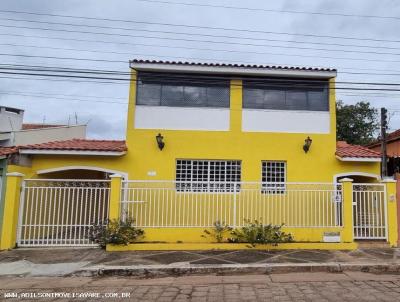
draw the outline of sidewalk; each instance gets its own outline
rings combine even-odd
[[[90,248],[62,249],[54,249],[37,248],[33,249],[18,249],[0,252],[0,275],[39,276],[88,276],[111,275],[145,277],[173,276],[201,274],[214,274],[218,275],[231,274],[259,274],[305,272],[331,272],[358,271],[378,273],[390,272],[400,273],[400,249],[381,248],[377,249],[362,249],[354,251],[335,251],[309,250],[271,251],[253,250],[223,251],[219,250],[201,251],[147,251],[125,252],[106,252],[100,249]]]
[[[41,298],[40,301],[132,301],[143,302],[147,301],[166,302],[190,301],[198,302],[283,301],[289,302],[324,301],[330,302],[377,301],[400,301],[400,275],[380,274],[381,275],[357,272],[346,272],[344,273],[292,273],[288,274],[219,276],[211,275],[157,278],[151,279],[139,279],[127,277],[28,277],[23,278],[6,276],[0,277],[0,298],[6,298],[10,301],[20,301],[22,295],[56,294],[60,297],[67,295],[82,294],[79,298]],[[94,298],[83,298],[89,294],[94,294]]]

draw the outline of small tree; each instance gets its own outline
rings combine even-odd
[[[232,228],[228,226],[225,222],[221,222],[218,220],[213,223],[213,227],[209,230],[207,230],[207,229],[203,231],[205,233],[201,236],[205,238],[209,237],[213,239],[218,243],[220,243],[224,241],[227,234],[228,236],[232,230]]]
[[[255,247],[256,244],[271,244],[276,246],[281,243],[293,242],[293,237],[290,233],[286,233],[282,230],[283,224],[280,225],[264,224],[261,222],[256,220],[252,221],[248,220],[245,220],[245,225],[239,228],[235,229],[231,233],[232,237],[227,240],[232,243],[250,243],[249,247]]]
[[[128,217],[124,220],[113,219],[111,220],[107,220],[91,226],[89,230],[89,240],[94,243],[99,244],[100,247],[105,248],[107,244],[120,245],[127,245],[135,242],[140,238],[144,237],[144,230],[140,229],[135,226],[133,218]]]
[[[337,101],[336,107],[337,123],[337,139],[345,141],[351,144],[364,145],[372,142],[379,126],[377,109],[372,107],[369,102],[359,102],[354,105],[346,105],[341,101]]]

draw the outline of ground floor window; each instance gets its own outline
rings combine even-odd
[[[284,192],[286,188],[286,161],[262,161],[262,189],[264,193],[278,194]]]
[[[200,160],[178,159],[176,162],[176,189],[179,191],[206,192],[233,192],[236,184],[236,190],[240,189],[241,173],[241,161],[237,160]]]

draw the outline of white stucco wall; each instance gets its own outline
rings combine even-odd
[[[82,139],[86,138],[86,125],[79,125],[75,126],[69,126],[49,128],[36,129],[32,130],[27,130],[17,131],[13,133],[13,142],[10,142],[9,145],[21,145],[34,144],[48,142],[53,141],[74,139],[75,138]]]
[[[230,108],[225,108],[177,107],[151,106],[136,106],[135,111],[135,123],[134,127],[137,129],[155,129],[178,130],[192,130],[215,131],[228,131],[230,124]]]
[[[24,113],[23,110],[15,109],[10,110],[6,107],[4,107],[0,106],[0,132],[8,132],[21,130],[23,121],[23,117]],[[17,111],[19,110],[19,112],[14,112],[12,111]]]
[[[328,134],[330,131],[330,113],[327,111],[305,111],[283,110],[250,109],[243,109],[242,114],[242,130],[245,132],[267,132],[290,133],[315,133]]]

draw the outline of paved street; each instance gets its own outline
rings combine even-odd
[[[198,276],[170,277],[154,279],[135,279],[127,277],[107,277],[102,278],[84,277],[17,277],[0,277],[1,299],[9,301],[21,301],[21,297],[27,301],[129,301],[166,301],[277,301],[396,301],[400,301],[400,275],[376,275],[368,273],[352,272],[344,273],[301,273],[262,275],[219,276]],[[5,295],[19,295],[18,297],[5,299]],[[77,296],[78,294],[87,295],[84,297]]]

